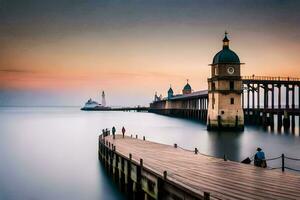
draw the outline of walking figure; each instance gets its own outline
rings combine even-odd
[[[123,125],[122,130],[122,134],[124,139],[124,137],[126,131]]]
[[[254,165],[259,167],[266,168],[267,166],[266,160],[265,158],[265,154],[262,150],[262,149],[258,147],[257,150],[257,152],[254,157]]]
[[[112,130],[113,139],[115,139],[115,135],[116,129],[113,125]]]

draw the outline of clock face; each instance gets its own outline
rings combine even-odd
[[[234,67],[228,67],[227,70],[228,74],[232,75],[233,74],[235,70],[234,71]]]

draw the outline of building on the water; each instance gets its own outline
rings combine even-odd
[[[207,125],[208,129],[232,128],[237,129],[244,129],[244,116],[242,106],[241,97],[243,92],[242,89],[242,83],[240,66],[242,64],[237,54],[229,48],[229,39],[227,38],[227,34],[226,32],[223,41],[223,46],[222,50],[217,53],[214,57],[211,65],[211,78],[208,79],[208,108]]]
[[[149,111],[161,114],[188,118],[199,119],[206,122],[208,130],[217,129],[226,129],[243,130],[244,126],[244,117],[241,98],[242,96],[242,81],[240,67],[243,63],[241,63],[238,55],[229,48],[229,40],[226,32],[223,41],[223,49],[214,56],[212,64],[210,64],[211,68],[211,78],[208,79],[208,90],[199,91],[193,92],[192,88],[188,81],[184,87],[181,94],[174,94],[172,87],[170,87],[165,98],[159,97],[155,94],[154,102],[151,103]]]

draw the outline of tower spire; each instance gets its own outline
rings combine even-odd
[[[229,41],[230,41],[227,36],[228,34],[228,33],[226,30],[224,34],[225,35],[223,41],[223,50],[225,48],[229,48]]]

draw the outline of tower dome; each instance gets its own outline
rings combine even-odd
[[[188,83],[184,86],[183,90],[191,90],[191,87],[189,83]]]
[[[188,80],[187,79],[187,83],[184,87],[182,91],[183,94],[190,94],[192,91],[192,89],[189,83],[188,84]]]
[[[216,54],[213,59],[213,65],[218,64],[240,64],[240,60],[238,56],[234,51],[230,50],[229,45],[229,41],[230,41],[227,37],[227,32],[225,32],[225,36],[223,40],[223,49]]]

